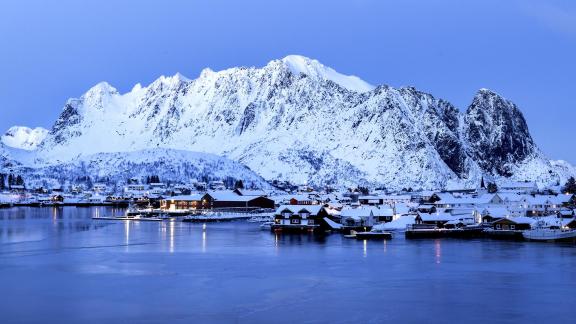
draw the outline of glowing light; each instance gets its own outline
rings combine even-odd
[[[206,231],[203,231],[202,236],[202,252],[205,253],[206,251]]]
[[[171,219],[170,224],[170,253],[174,253],[174,228],[175,224]]]
[[[127,248],[130,242],[130,222],[131,221],[127,220],[125,222],[125,236],[126,242]]]
[[[435,258],[436,264],[440,264],[441,262],[441,247],[440,240],[435,240],[434,246],[435,250]]]
[[[367,239],[363,240],[363,257],[367,257],[367,240],[365,240]]]

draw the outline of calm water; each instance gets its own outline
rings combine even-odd
[[[575,322],[576,288],[576,246],[491,241],[431,240],[406,241],[402,237],[386,242],[363,242],[332,235],[322,238],[306,235],[276,235],[258,229],[257,225],[243,222],[208,224],[204,231],[202,225],[173,222],[118,222],[92,221],[90,216],[119,214],[123,211],[103,208],[17,208],[0,210],[0,323],[170,323],[237,322],[324,323],[437,322],[456,323],[533,322],[564,323]]]

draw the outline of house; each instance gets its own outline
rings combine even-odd
[[[564,207],[560,209],[558,213],[559,217],[566,218],[573,218],[575,215],[574,210],[569,208]]]
[[[447,222],[452,221],[457,218],[449,213],[445,212],[438,212],[429,214],[427,213],[422,213],[418,212],[415,220],[415,224],[424,224],[435,225],[439,227],[443,227]]]
[[[126,196],[130,196],[139,197],[144,195],[145,194],[146,186],[142,184],[129,184],[124,187],[124,192]]]
[[[97,183],[93,185],[92,190],[97,193],[101,193],[106,192],[107,188],[107,185],[103,183]]]
[[[313,205],[320,204],[320,201],[314,197],[308,194],[303,194],[301,195],[291,195],[287,197],[288,201],[287,202],[291,205]],[[286,202],[286,200],[283,201]]]
[[[534,219],[527,217],[522,216],[520,217],[507,217],[499,219],[491,223],[493,229],[496,230],[512,231],[517,230],[529,230],[531,227],[531,225],[534,221]]]
[[[420,202],[418,203],[426,202],[430,201],[431,197],[433,196],[435,192],[433,191],[417,191],[419,192],[414,192],[410,194],[412,203],[413,202]]]
[[[538,187],[535,182],[531,182],[527,181],[526,182],[518,181],[509,181],[507,182],[502,183],[498,186],[499,190],[499,191],[508,192],[512,192],[530,194],[538,191]]]
[[[241,196],[232,191],[213,191],[205,194],[207,200],[211,202],[211,208],[216,209],[223,209],[236,210],[240,209],[244,210],[261,209],[259,208],[268,209],[274,209],[275,203],[273,200],[262,196]]]
[[[321,229],[323,223],[322,219],[329,216],[321,205],[282,205],[275,211],[273,230],[286,231],[313,231]]]
[[[381,197],[372,195],[364,195],[358,197],[358,202],[362,205],[379,205],[383,204],[382,199]]]
[[[205,197],[205,195],[197,194],[192,194],[190,195],[183,195],[170,197],[160,200],[160,209],[167,211],[185,211],[205,209],[211,209],[211,201],[209,201],[210,197]]]
[[[511,215],[510,211],[505,207],[486,207],[480,212],[482,220],[482,223],[491,223],[496,220],[507,217],[510,217]]]
[[[377,223],[374,218],[373,208],[363,208],[349,208],[343,209],[340,213],[340,221],[343,226],[353,228],[366,227],[370,227]]]
[[[382,202],[382,204],[392,205],[399,204],[406,204],[411,202],[412,198],[412,196],[408,195],[382,195],[384,196],[380,196],[380,198]]]
[[[209,188],[213,190],[226,190],[226,187],[223,181],[215,180],[216,181],[211,181],[209,184]]]
[[[26,191],[26,189],[24,185],[10,185],[10,188],[11,192],[16,193],[22,193]]]

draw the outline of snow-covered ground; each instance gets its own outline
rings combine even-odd
[[[48,134],[49,130],[39,127],[32,129],[28,127],[20,126],[13,126],[2,135],[1,138],[2,143],[9,147],[21,149],[26,150],[35,150],[41,142],[45,139]]]
[[[415,223],[415,216],[413,215],[404,215],[402,216],[401,216],[397,219],[387,223],[383,223],[375,225],[372,229],[379,230],[402,230],[406,229],[407,225],[411,225]]]

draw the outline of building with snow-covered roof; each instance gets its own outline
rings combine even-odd
[[[239,195],[232,191],[212,191],[205,194],[205,198],[209,200],[211,204],[213,209],[229,209],[233,208],[254,209],[260,208],[267,209],[275,209],[275,202],[271,199],[261,196],[243,196]]]
[[[530,217],[520,216],[518,217],[509,217],[501,218],[496,220],[491,223],[492,229],[498,231],[515,231],[528,230],[531,228],[531,224],[536,221]]]
[[[530,194],[538,191],[538,187],[536,183],[531,181],[525,181],[527,182],[519,181],[506,181],[499,184],[498,189],[500,191],[506,192],[510,192],[525,193]]]
[[[304,231],[314,231],[320,228],[322,223],[322,219],[329,216],[322,205],[282,205],[275,211],[273,230]]]

